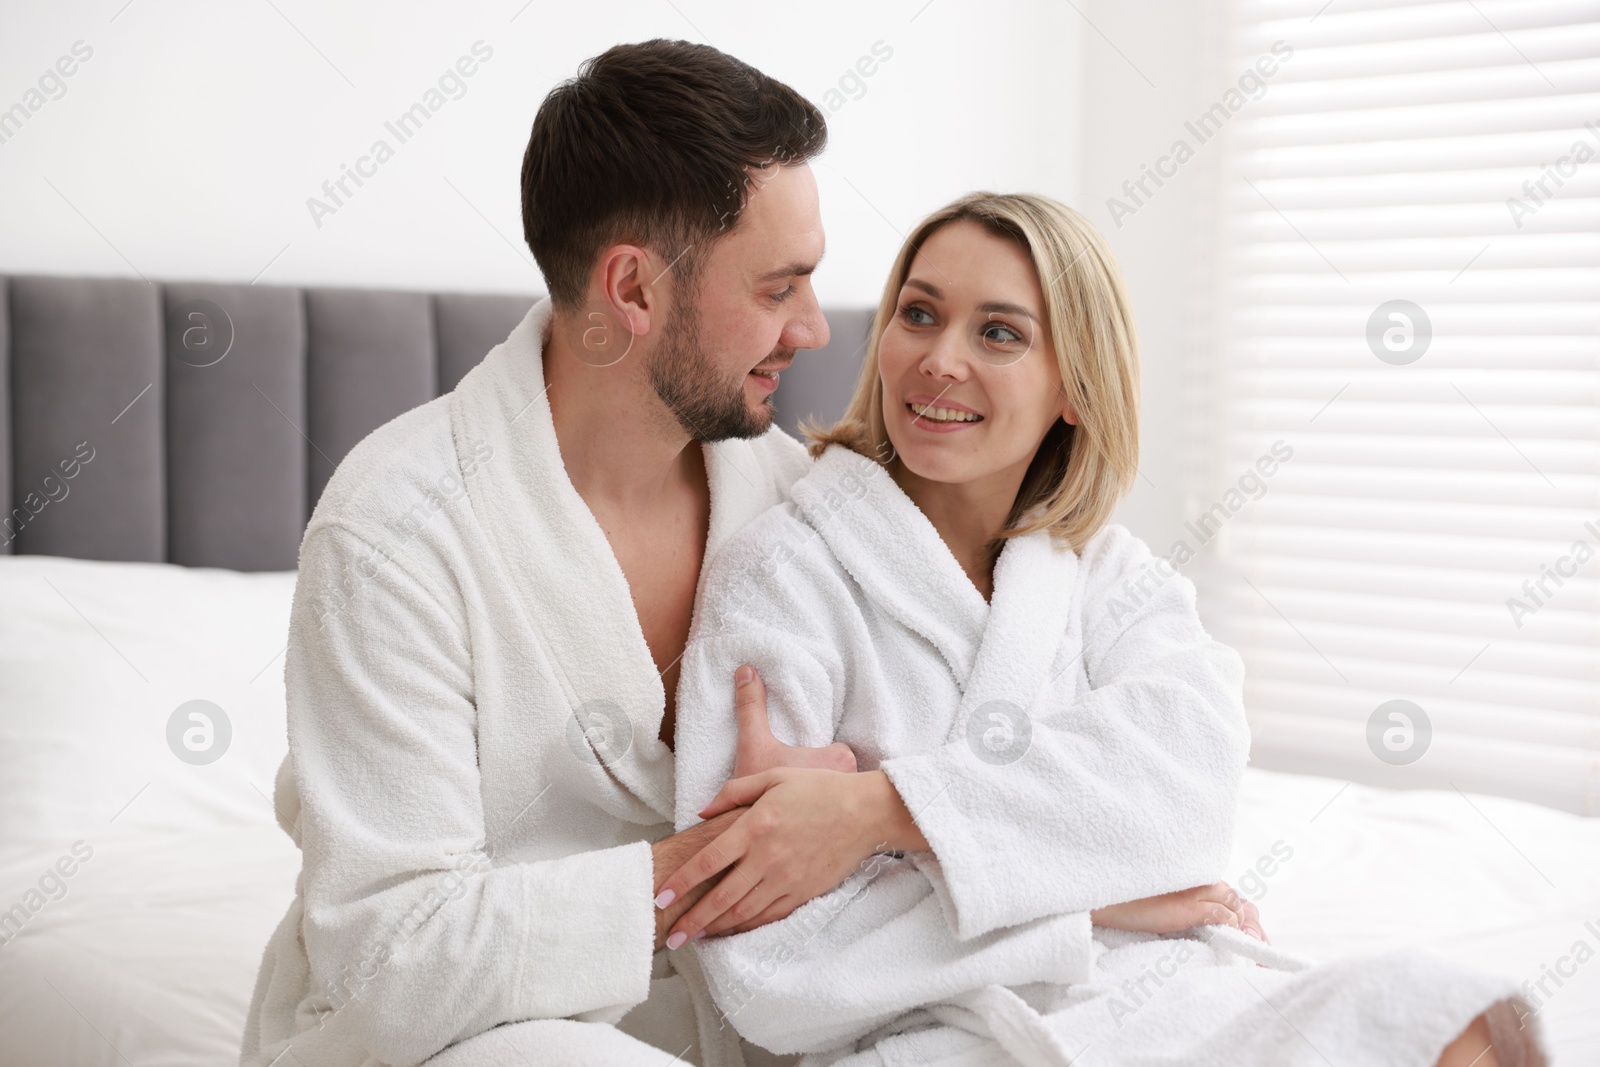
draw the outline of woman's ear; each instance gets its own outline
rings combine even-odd
[[[1079,420],[1075,409],[1070,400],[1063,391],[1061,402],[1061,418],[1069,425],[1077,425]]]

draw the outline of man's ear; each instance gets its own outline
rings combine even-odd
[[[617,244],[602,251],[596,266],[596,277],[601,293],[601,299],[620,326],[633,335],[647,334],[655,321],[662,315],[665,305],[661,287],[654,283],[659,271],[654,266],[654,258],[648,250],[629,244]]]

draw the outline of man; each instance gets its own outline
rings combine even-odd
[[[800,444],[772,427],[772,392],[798,350],[825,346],[829,333],[809,281],[825,247],[809,160],[826,144],[823,116],[791,89],[711,47],[654,40],[608,50],[551,93],[536,116],[523,167],[524,230],[551,293],[453,392],[387,423],[351,451],[324,492],[304,535],[286,668],[291,749],[277,783],[280,819],[305,853],[297,896],[266,950],[245,1036],[242,1064],[601,1063],[736,1062],[740,1052],[732,1027],[718,1027],[690,953],[658,953],[665,933],[708,885],[661,910],[652,903],[664,879],[730,823],[726,817],[670,838],[675,684],[703,559],[731,532],[779,500],[808,463]],[[840,752],[795,754],[834,767]]]

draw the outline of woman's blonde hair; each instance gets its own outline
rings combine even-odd
[[[1138,363],[1136,334],[1130,303],[1118,266],[1100,234],[1078,211],[1039,195],[974,192],[929,215],[906,240],[892,268],[871,326],[867,352],[853,397],[842,419],[830,428],[803,424],[813,458],[835,443],[885,464],[894,454],[883,420],[878,354],[880,339],[897,312],[899,295],[917,252],[935,232],[956,221],[971,220],[995,235],[1015,241],[1031,258],[1041,283],[1047,319],[1065,395],[1080,420],[1074,427],[1059,418],[1046,434],[1024,478],[1001,537],[1013,537],[1046,528],[1078,552],[1105,525],[1118,501],[1132,485],[1138,458]]]

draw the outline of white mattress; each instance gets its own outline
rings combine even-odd
[[[260,956],[293,893],[300,855],[275,823],[267,797],[284,747],[281,657],[293,577],[19,557],[0,559],[0,915],[22,904],[25,923],[0,949],[0,1067],[180,1067],[234,1063]],[[1231,881],[1259,904],[1274,942],[1317,959],[1412,944],[1534,984],[1559,1067],[1600,1063],[1600,822],[1521,802],[1452,792],[1394,792],[1321,779],[1251,770],[1245,778]],[[223,759],[199,768],[178,760],[167,747],[166,722],[176,706],[195,697],[214,700],[232,716],[235,737]]]

